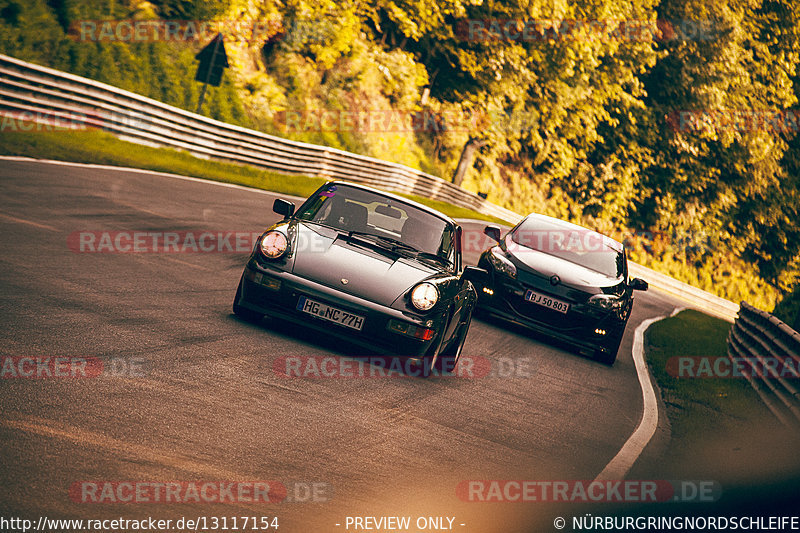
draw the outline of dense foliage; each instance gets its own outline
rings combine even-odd
[[[463,187],[523,213],[537,211],[580,222],[629,241],[634,259],[734,300],[746,299],[769,309],[800,281],[800,116],[798,109],[800,46],[800,4],[792,0],[578,0],[574,2],[533,0],[390,0],[357,2],[325,0],[156,0],[152,2],[72,0],[0,0],[0,51],[111,83],[188,109],[195,107],[199,88],[193,80],[195,54],[204,39],[145,42],[87,42],[68,35],[81,20],[128,19],[215,20],[224,31],[231,65],[222,87],[210,90],[206,114],[273,133],[401,162],[451,180],[464,151]],[[365,112],[366,124],[346,120]],[[336,119],[321,123],[322,110]]]
[[[147,19],[156,17],[154,6],[148,3],[138,3],[131,7],[125,3],[116,1],[100,2],[89,0],[0,0],[0,52],[8,55],[84,76],[187,109],[195,110],[201,86],[194,81],[198,43],[147,39],[132,42],[102,38],[98,32],[92,34],[96,39],[79,39],[76,31],[82,21],[93,22],[96,26],[102,21]],[[208,89],[204,106],[206,113],[225,121],[249,125],[249,120],[231,78],[226,76],[221,87]],[[212,2],[199,2],[194,12],[188,13],[177,8],[191,3],[163,1],[162,5],[174,16],[185,18],[197,18],[194,13],[210,16],[215,13],[206,5]]]

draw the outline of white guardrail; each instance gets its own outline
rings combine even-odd
[[[33,64],[0,54],[0,114],[69,127],[95,127],[104,129],[123,139],[142,144],[180,149],[202,158],[213,158],[282,172],[347,180],[393,191],[421,196],[464,207],[514,223],[523,218],[519,214],[491,203],[442,179],[405,166],[332,148],[289,140],[218,121],[93,80]],[[653,287],[667,292],[706,312],[733,322],[739,305],[638,265],[630,264],[631,275],[644,278]]]

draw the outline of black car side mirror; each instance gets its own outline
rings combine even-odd
[[[489,280],[488,273],[485,269],[480,268],[472,266],[466,266],[463,271],[461,277],[462,281],[466,280],[470,281],[474,285],[486,286]]]
[[[278,198],[274,200],[273,207],[273,211],[287,218],[292,216],[295,209],[295,205],[291,202]]]
[[[632,278],[628,283],[628,285],[631,289],[644,291],[648,290],[649,284],[641,278]]]
[[[496,226],[491,225],[487,225],[484,229],[484,234],[488,236],[499,243],[501,240],[501,229]]]

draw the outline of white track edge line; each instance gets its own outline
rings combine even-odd
[[[655,433],[658,423],[658,403],[644,357],[644,333],[651,324],[665,318],[663,315],[642,321],[635,330],[632,350],[632,354],[642,392],[643,404],[643,410],[642,417],[637,427],[616,455],[596,477],[594,481],[617,480],[624,479]],[[670,316],[674,316],[681,308],[674,310]]]

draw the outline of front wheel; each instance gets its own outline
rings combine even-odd
[[[433,347],[422,357],[421,366],[421,377],[427,378],[438,372],[439,360],[441,356],[440,350],[441,344],[441,340],[436,343],[435,347]]]
[[[239,304],[239,302],[243,293],[242,280],[241,278],[233,302],[232,308],[235,315],[249,322],[257,322],[261,320],[264,315],[244,307]]]
[[[440,339],[437,343],[423,359],[422,374],[423,377],[429,377],[432,375],[441,375],[445,373],[454,373],[461,355],[469,327],[472,313],[472,308],[466,318],[458,327],[447,347],[443,349],[444,343],[444,338]],[[443,329],[446,330],[447,326]]]
[[[461,356],[471,321],[472,310],[470,310],[464,322],[461,323],[452,341],[446,350],[439,354],[436,364],[437,369],[443,373],[455,373],[459,360]]]

